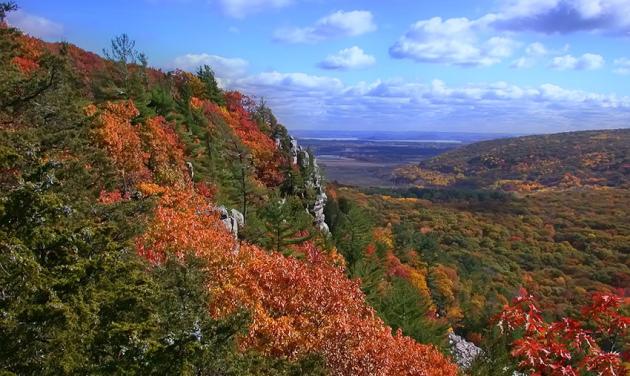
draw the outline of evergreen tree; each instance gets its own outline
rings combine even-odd
[[[0,23],[6,22],[5,21],[6,15],[10,12],[15,11],[18,9],[17,5],[15,2],[11,1],[9,2],[4,2],[0,3]]]
[[[409,284],[409,282],[401,278],[394,278],[391,283],[390,291],[383,297],[375,303],[377,311],[383,320],[395,330],[401,329],[404,334],[413,338],[421,343],[430,343],[440,347],[443,351],[447,349],[447,335],[448,325],[431,317],[430,314],[431,307],[430,302],[425,299],[416,288]]]
[[[365,211],[347,200],[342,199],[339,203],[339,211],[333,229],[332,233],[338,248],[345,257],[349,270],[352,270],[355,264],[362,259],[365,249],[372,239],[372,225],[369,220],[369,217]]]
[[[222,90],[220,89],[216,80],[214,72],[211,67],[207,65],[204,65],[199,68],[197,72],[197,76],[204,86],[206,98],[219,105],[225,106],[226,102]]]
[[[289,245],[302,243],[312,237],[312,218],[304,208],[299,200],[295,197],[281,198],[276,194],[271,197],[268,203],[260,212],[266,232],[262,244],[269,249],[286,253],[290,252],[288,248]]]

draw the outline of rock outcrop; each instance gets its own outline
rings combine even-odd
[[[464,338],[453,333],[449,333],[448,338],[452,353],[457,364],[464,370],[470,368],[476,358],[482,354],[482,350],[474,344],[465,340]]]
[[[329,232],[329,228],[325,221],[324,209],[327,202],[327,198],[322,180],[321,172],[314,156],[311,156],[308,151],[304,149],[300,146],[295,138],[290,137],[290,152],[293,165],[299,165],[300,168],[310,171],[306,181],[306,186],[316,191],[315,201],[309,211],[313,216],[315,226],[321,231],[327,235]]]
[[[221,206],[213,209],[218,212],[221,220],[224,225],[233,235],[235,239],[238,238],[239,228],[245,225],[244,217],[242,213],[235,209],[231,209],[229,212],[227,208]]]

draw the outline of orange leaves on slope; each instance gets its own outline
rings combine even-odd
[[[245,145],[250,149],[253,156],[258,177],[266,186],[276,186],[281,183],[283,178],[278,169],[279,164],[282,159],[276,148],[275,143],[265,134],[259,129],[257,124],[251,118],[251,114],[243,107],[243,102],[248,99],[238,92],[229,92],[225,95],[227,103],[227,111],[221,111],[221,115]]]
[[[166,189],[160,199],[160,203],[156,209],[153,223],[147,232],[135,241],[139,253],[154,262],[160,262],[166,253],[173,253],[179,255],[188,252],[192,252],[200,256],[204,256],[208,261],[223,261],[229,254],[234,246],[234,240],[231,235],[223,226],[219,219],[218,214],[212,210],[208,202],[191,190],[178,190]]]
[[[306,261],[267,252],[249,244],[243,244],[238,253],[233,253],[235,241],[224,228],[216,213],[209,209],[209,202],[193,191],[168,191],[162,197],[152,226],[137,242],[138,251],[154,262],[160,262],[168,251],[177,254],[190,251],[206,259],[210,280],[209,288],[214,299],[211,306],[212,313],[218,317],[246,307],[253,314],[249,333],[239,340],[243,349],[256,349],[265,354],[282,357],[295,358],[312,353],[322,354],[334,375],[457,375],[457,369],[434,348],[419,344],[399,334],[393,335],[367,304],[357,282],[346,278],[342,269],[336,267],[311,243],[305,246]]]
[[[145,124],[133,125],[132,120],[138,116],[139,112],[132,101],[122,101],[120,102],[107,102],[99,109],[93,105],[88,105],[84,110],[87,116],[95,116],[99,126],[96,132],[99,139],[104,145],[115,166],[121,171],[126,186],[124,190],[128,190],[128,184],[153,183],[152,178],[158,183],[166,184],[182,188],[190,182],[185,169],[184,152],[180,140],[170,124],[166,123],[164,117],[156,117],[148,119]]]
[[[155,173],[155,178],[160,182],[171,184],[184,182],[186,177],[184,163],[184,153],[183,148],[177,135],[171,126],[167,123],[163,117],[159,116],[149,119],[146,123],[146,130],[147,146],[150,153],[150,157],[148,161],[149,166]]]
[[[20,55],[13,58],[13,62],[23,74],[28,74],[38,69],[39,67],[38,61],[43,53],[43,42],[35,38],[25,35],[20,35],[18,41],[20,48]]]
[[[295,357],[309,353],[319,353],[325,358],[334,375],[456,375],[456,369],[434,348],[419,344],[398,334],[394,336],[365,302],[357,281],[348,280],[341,269],[331,266],[326,262],[312,264],[276,254],[271,254],[254,247],[244,247],[247,252],[243,286],[250,300],[247,304],[253,311],[253,322],[249,335],[243,339],[242,345],[273,356]]]
[[[123,101],[121,102],[109,102],[105,103],[98,118],[101,125],[97,131],[98,136],[105,146],[111,159],[116,167],[122,172],[125,183],[129,182],[133,183],[149,179],[151,174],[146,166],[149,158],[149,154],[143,151],[142,141],[135,128],[131,123],[132,119],[139,115],[139,112],[132,101]]]

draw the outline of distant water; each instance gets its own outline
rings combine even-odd
[[[414,143],[451,143],[458,144],[463,142],[460,140],[450,140],[428,139],[363,139],[356,137],[300,137],[300,140],[307,140],[320,141],[356,141],[375,142]]]
[[[360,140],[359,138],[355,137],[302,137],[299,139],[303,140],[307,140],[326,141],[356,141]]]
[[[395,131],[391,132],[383,131],[357,131],[335,130],[291,130],[290,133],[296,137],[303,140],[322,141],[340,141],[389,142],[412,143],[442,143],[463,144],[481,141],[516,136],[512,134],[486,133],[450,132],[405,131]]]

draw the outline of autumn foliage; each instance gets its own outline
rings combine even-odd
[[[593,295],[591,303],[583,308],[579,318],[564,318],[559,321],[548,323],[544,321],[533,297],[524,290],[498,317],[498,324],[502,330],[517,336],[512,345],[512,355],[520,360],[519,367],[525,371],[534,375],[592,375],[619,376],[627,374],[627,370],[622,363],[623,359],[628,357],[628,329],[630,325],[630,317],[621,314],[621,298],[608,294],[597,293]]]
[[[387,328],[366,303],[357,283],[346,278],[342,269],[335,266],[311,244],[305,246],[306,262],[276,253],[271,253],[244,243],[236,253],[235,241],[223,227],[210,203],[193,191],[170,191],[162,196],[152,226],[137,242],[138,251],[153,262],[160,262],[169,251],[178,254],[191,251],[207,260],[212,282],[209,287],[214,297],[212,313],[217,316],[224,316],[244,307],[252,312],[252,320],[249,332],[240,339],[242,349],[255,349],[264,354],[292,359],[312,353],[323,355],[334,375],[401,375],[457,375],[457,368],[435,349],[418,343]]]
[[[120,172],[124,180],[126,190],[130,190],[130,185],[137,185],[141,183],[149,183],[154,180],[158,183],[175,185],[180,187],[187,184],[187,176],[185,170],[184,151],[177,135],[171,126],[160,116],[149,118],[145,123],[133,124],[133,120],[140,114],[132,101],[121,101],[119,102],[107,102],[99,108],[93,105],[86,107],[85,111],[88,116],[95,116],[97,125],[96,134],[108,153],[113,163]]]
[[[98,116],[99,127],[96,132],[99,138],[104,145],[112,161],[121,173],[125,182],[135,182],[150,179],[150,172],[146,166],[149,159],[149,154],[143,150],[142,141],[135,126],[131,124],[131,120],[140,114],[132,101],[123,101],[119,102],[108,102],[103,105],[102,110]],[[90,109],[85,112],[91,113],[95,109]]]

